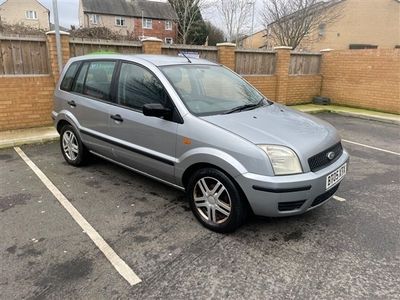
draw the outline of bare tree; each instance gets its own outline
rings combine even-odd
[[[211,5],[208,0],[168,0],[174,9],[178,17],[178,34],[180,41],[186,45],[188,37],[193,26],[197,21],[202,20],[201,11]]]
[[[251,12],[251,7],[253,4],[253,2],[248,0],[219,0],[216,2],[218,11],[221,16],[224,26],[226,30],[227,37],[229,41],[235,41],[237,45],[238,40],[245,32],[249,27]]]
[[[322,33],[325,29],[326,25],[336,22],[338,18],[342,15],[343,9],[342,0],[331,0],[327,1],[315,0],[264,0],[264,7],[261,16],[265,26],[267,34],[267,38],[272,39],[273,42],[281,46],[289,46],[294,49],[298,47],[303,39],[308,35],[318,30]]]

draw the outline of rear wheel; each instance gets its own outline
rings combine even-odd
[[[225,174],[218,169],[210,168],[205,168],[195,172],[190,179],[187,189],[188,194],[192,211],[198,220],[206,227],[214,231],[224,233],[231,232],[240,227],[246,217],[246,206],[240,196],[240,192],[232,180]]]
[[[65,125],[60,132],[60,145],[63,156],[67,163],[75,166],[79,166],[83,164],[87,155],[87,151],[75,129],[70,125]]]

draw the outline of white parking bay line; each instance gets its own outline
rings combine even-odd
[[[87,234],[90,238],[103,253],[110,262],[123,278],[125,278],[129,283],[132,286],[141,282],[141,280],[133,271],[115,252],[98,233],[60,191],[48,178],[29,158],[19,147],[13,148],[39,178],[43,183],[78,224]]]
[[[387,150],[379,148],[372,146],[367,145],[355,142],[343,139],[342,141],[348,143],[371,149],[395,155],[400,156],[400,153]]]
[[[340,202],[344,202],[347,200],[343,198],[338,196],[334,195],[333,198],[338,201]]]

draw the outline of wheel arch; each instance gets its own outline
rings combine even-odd
[[[61,130],[64,126],[69,125],[73,126],[70,122],[64,119],[61,119],[61,120],[57,122],[56,127],[58,133],[61,133]]]
[[[218,170],[225,174],[233,183],[235,185],[239,192],[246,205],[249,212],[253,213],[251,206],[243,190],[239,184],[235,179],[235,178],[222,168],[214,164],[205,162],[198,162],[188,167],[183,173],[182,178],[182,182],[183,186],[187,192],[187,187],[190,178],[196,171],[207,168],[213,168]]]

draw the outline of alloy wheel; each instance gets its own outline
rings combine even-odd
[[[78,156],[79,152],[79,148],[77,139],[75,135],[72,131],[68,130],[64,132],[62,141],[63,149],[64,152],[67,158],[72,161],[76,160]]]
[[[216,224],[220,224],[226,221],[229,217],[231,213],[232,205],[231,199],[229,194],[227,190],[223,184],[218,180],[212,177],[204,177],[197,181],[193,191],[193,195],[194,203],[198,212],[203,219],[207,221],[212,222]]]

